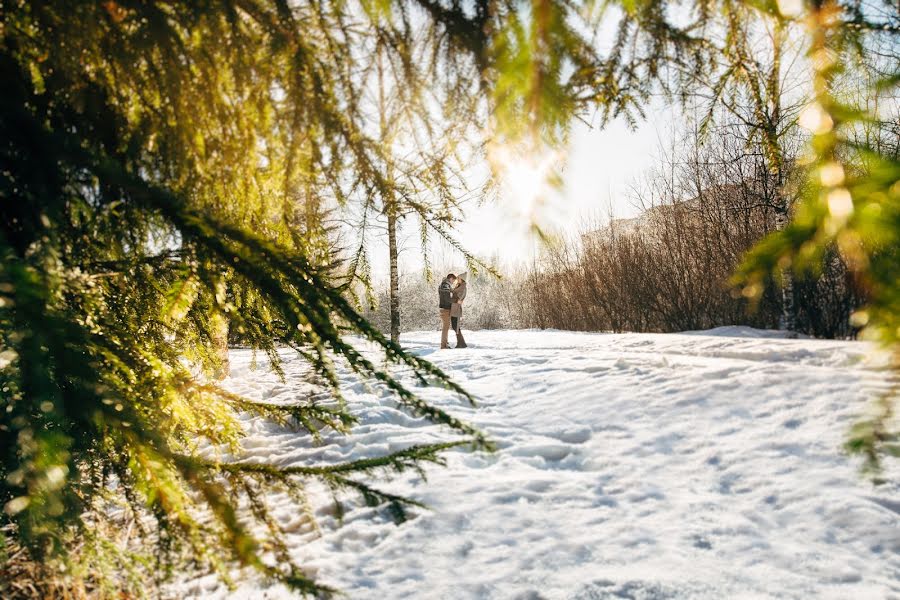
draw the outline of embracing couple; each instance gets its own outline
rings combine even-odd
[[[459,275],[449,273],[438,287],[440,315],[442,323],[441,344],[442,349],[449,348],[448,341],[448,331],[451,327],[456,334],[457,342],[456,348],[465,348],[466,344],[461,332],[460,323],[462,315],[462,304],[466,296],[466,272]]]

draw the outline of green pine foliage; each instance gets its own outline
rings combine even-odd
[[[463,435],[464,444],[489,449],[483,434],[423,401],[393,376],[388,364],[408,366],[419,384],[445,386],[471,402],[471,397],[435,367],[390,343],[355,312],[334,269],[335,256],[323,223],[324,205],[340,206],[348,189],[380,180],[371,156],[383,151],[370,137],[353,55],[379,30],[360,7],[315,2],[293,7],[283,2],[13,2],[2,7],[0,69],[5,88],[0,104],[0,190],[2,222],[0,233],[0,497],[4,526],[4,587],[27,555],[36,582],[64,576],[68,585],[106,594],[139,594],[148,577],[164,576],[183,556],[226,577],[235,565],[246,565],[306,593],[327,591],[305,577],[286,552],[281,531],[267,509],[264,492],[283,490],[305,506],[304,483],[317,478],[336,492],[349,491],[403,519],[412,501],[372,487],[368,475],[443,461],[438,453],[458,443],[416,447],[369,461],[282,469],[200,459],[197,451],[209,446],[240,457],[240,412],[249,411],[295,426],[299,434],[318,436],[322,429],[346,432],[355,420],[341,401],[285,407],[259,403],[227,393],[209,381],[223,366],[216,335],[228,324],[239,339],[266,353],[277,370],[276,341],[292,346],[337,393],[334,359],[391,390],[399,404]],[[155,549],[141,554],[105,535],[129,518]],[[357,334],[381,346],[387,363],[381,366],[362,355],[346,338]]]
[[[813,99],[798,120],[812,135],[811,146],[803,166],[808,174],[803,197],[788,228],[764,240],[746,259],[735,279],[750,298],[759,295],[765,278],[776,269],[789,268],[800,274],[820,271],[824,254],[836,248],[853,272],[858,286],[864,290],[870,302],[853,316],[853,324],[861,329],[861,336],[879,343],[889,352],[893,370],[900,371],[900,144],[896,127],[898,88],[900,81],[900,7],[895,3],[814,3],[795,18],[806,26],[809,41],[808,56],[812,69]],[[871,413],[853,426],[846,448],[865,457],[865,468],[878,480],[885,457],[900,457],[900,423],[897,412],[900,390],[895,383],[894,389],[876,400]],[[844,79],[857,83],[857,94],[852,94]]]

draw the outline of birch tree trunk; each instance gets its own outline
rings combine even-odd
[[[397,239],[396,229],[397,223],[396,211],[391,207],[387,214],[388,228],[388,237],[390,268],[390,288],[389,292],[390,302],[390,334],[392,342],[399,343],[400,327],[400,306]]]
[[[389,270],[390,337],[392,342],[399,344],[400,328],[400,307],[398,261],[397,231],[398,207],[394,189],[390,188],[382,191],[383,197],[383,211],[387,219],[389,258],[390,265]],[[385,85],[383,77],[383,71],[382,58],[379,46],[375,51],[378,52],[376,65],[378,80],[380,136],[383,143],[389,143],[389,134],[387,116],[387,106],[385,96]],[[387,164],[387,180],[393,184],[391,164]]]
[[[779,320],[779,329],[785,331],[792,332],[796,332],[796,314],[794,280],[793,274],[790,267],[780,270],[781,280],[781,288],[782,310],[781,316]],[[780,186],[778,192],[779,196],[776,211],[776,217],[775,221],[776,229],[780,231],[784,229],[790,220],[789,209],[787,205],[787,200]]]
[[[757,69],[758,79],[749,83],[756,117],[763,129],[763,140],[766,150],[768,169],[774,180],[775,196],[774,200],[775,226],[778,231],[783,231],[790,221],[790,209],[789,198],[785,188],[785,163],[779,129],[784,126],[782,110],[782,80],[781,61],[786,35],[783,24],[776,20],[771,33],[772,59],[768,69],[764,74],[759,70],[758,63],[751,58],[749,48],[742,47],[741,58],[742,68],[747,69],[752,65]],[[794,278],[790,266],[780,269],[782,310],[779,322],[779,329],[795,333],[797,320],[795,299]]]
[[[772,169],[776,182],[776,215],[775,226],[778,231],[783,231],[790,221],[790,207],[785,188],[784,171],[784,157],[778,131],[782,124],[782,107],[781,64],[782,52],[786,34],[780,22],[776,22],[772,35],[772,63],[765,86],[772,113],[766,131],[767,142],[770,147],[770,155],[772,163]],[[790,332],[795,332],[797,318],[795,301],[794,278],[790,266],[780,270],[781,280],[782,312],[779,322],[779,329]]]

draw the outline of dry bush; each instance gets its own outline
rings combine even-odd
[[[632,195],[643,211],[634,219],[609,219],[606,224],[586,227],[579,239],[548,250],[531,277],[539,278],[548,292],[528,303],[526,325],[574,330],[664,332],[706,329],[722,325],[745,325],[763,328],[776,328],[781,310],[780,298],[772,281],[755,308],[735,293],[728,282],[746,252],[775,228],[776,191],[773,178],[767,174],[761,152],[726,128],[709,143],[701,146],[696,139],[688,140],[687,151],[666,160],[663,168],[648,176]],[[855,334],[849,323],[849,314],[864,301],[837,253],[830,253],[820,273],[799,279],[795,284],[799,331],[821,337],[847,337]]]

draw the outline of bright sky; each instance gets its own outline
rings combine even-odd
[[[615,217],[626,217],[635,215],[629,190],[630,185],[657,163],[661,146],[669,141],[678,109],[658,108],[635,130],[631,130],[624,121],[615,121],[602,130],[579,123],[574,127],[566,155],[562,191],[550,199],[539,213],[544,225],[554,226],[564,233],[576,233],[585,219],[598,216],[605,217],[611,207]],[[531,186],[540,179],[530,175],[527,168],[522,167],[512,174],[518,176],[503,188],[499,202],[468,208],[464,222],[457,227],[456,236],[467,250],[482,258],[498,257],[501,269],[530,261],[540,243],[530,231],[531,219],[522,211],[523,204],[527,204]],[[400,274],[421,270],[423,264],[421,247],[415,226],[401,233]],[[462,257],[446,243],[435,241],[432,246],[430,260],[435,269],[461,269],[465,266]],[[373,272],[376,279],[386,278],[388,267],[386,235],[383,239],[376,239],[370,248]]]

